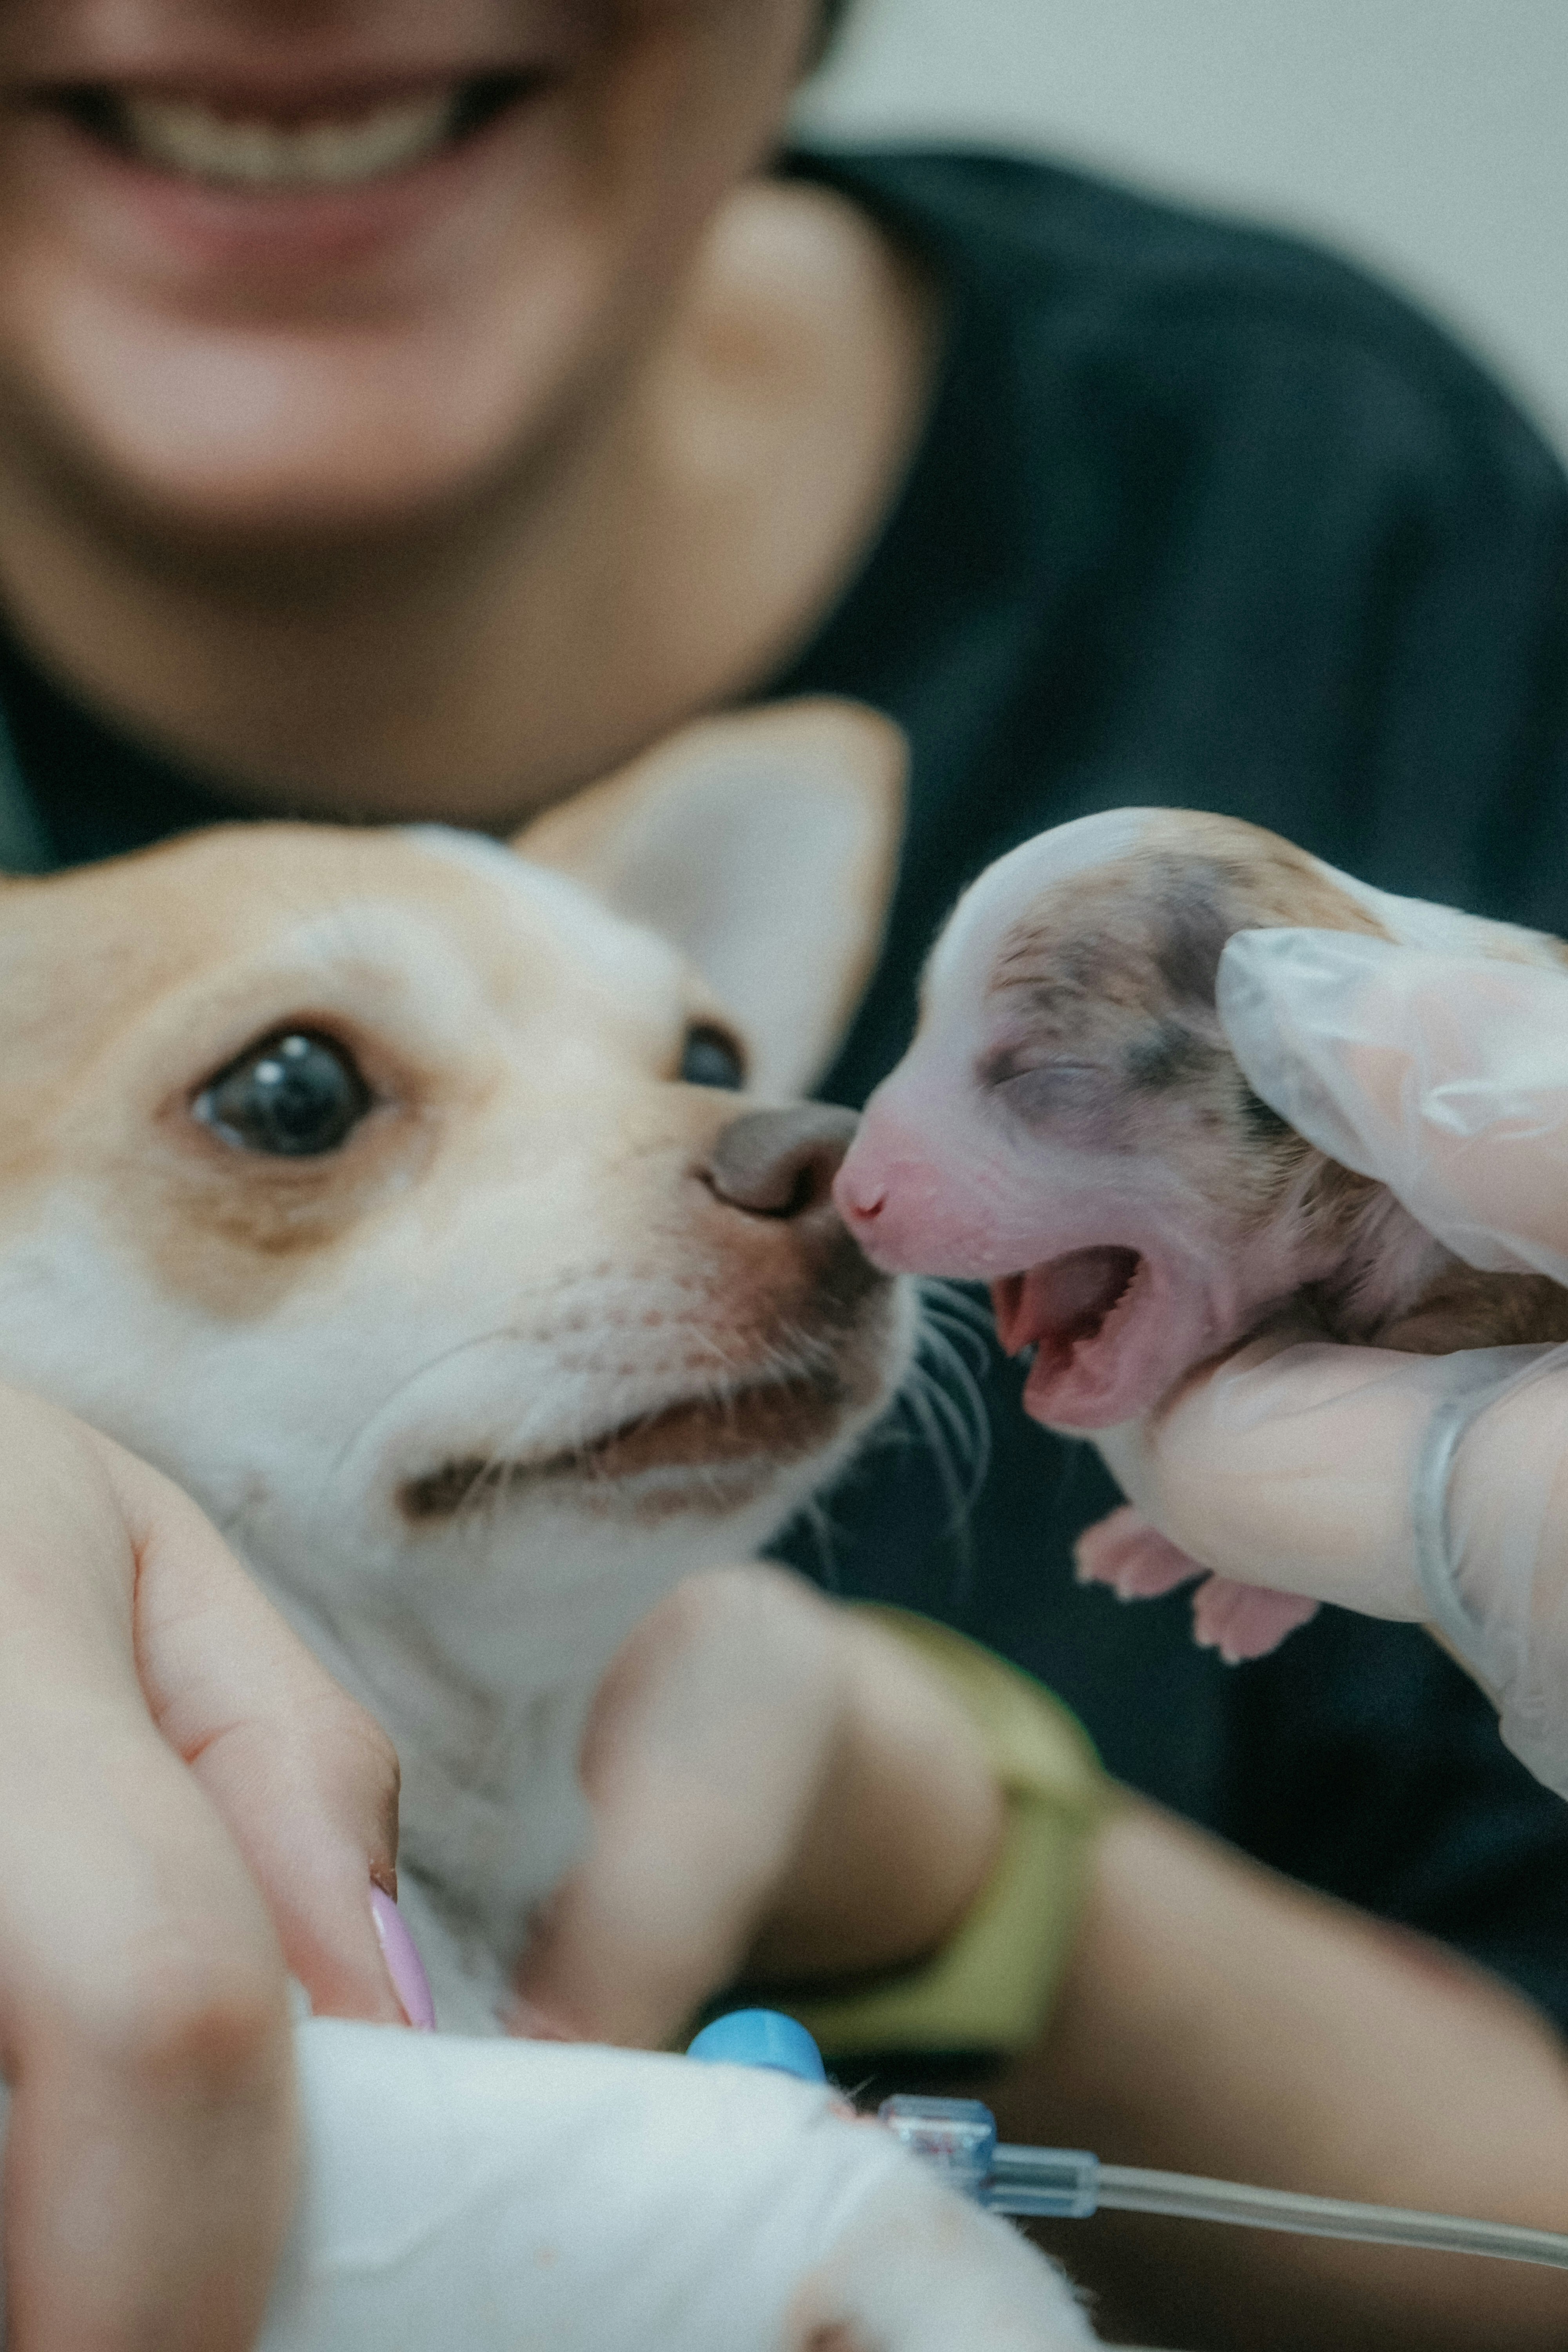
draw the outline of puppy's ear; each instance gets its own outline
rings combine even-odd
[[[691,725],[627,768],[533,822],[511,845],[524,857],[572,875],[620,913],[661,933],[690,958],[740,1024],[752,1050],[752,1084],[766,1095],[804,1092],[829,1064],[874,966],[891,896],[903,820],[906,750],[900,731],[879,715],[846,700],[813,699],[779,704]]]

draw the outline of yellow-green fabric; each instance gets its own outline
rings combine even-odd
[[[1006,1824],[998,1862],[965,1918],[940,1951],[917,1966],[857,1987],[841,1997],[773,2001],[805,2024],[828,2056],[892,2052],[1010,2053],[1030,2045],[1045,2024],[1086,1899],[1096,1832],[1120,1800],[1087,1735],[1069,1711],[1026,1673],[949,1629],[900,1609],[868,1605],[859,1611],[918,1653],[974,1723],[1006,1801]]]

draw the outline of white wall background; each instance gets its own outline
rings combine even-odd
[[[1399,281],[1478,347],[1568,451],[1568,0],[861,0],[840,58],[807,98],[802,118],[813,133],[985,140],[1079,161],[1152,189],[1318,235]]]

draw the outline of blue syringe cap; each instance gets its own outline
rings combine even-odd
[[[687,2055],[705,2063],[742,2064],[781,2072],[812,2083],[824,2083],[827,2079],[821,2053],[812,2036],[791,2017],[761,2008],[729,2012],[704,2028],[690,2043]]]

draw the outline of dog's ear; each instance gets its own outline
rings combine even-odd
[[[752,1051],[752,1083],[765,1095],[802,1093],[829,1065],[875,962],[890,899],[902,827],[906,749],[892,722],[853,702],[823,698],[784,703],[692,724],[632,765],[532,822],[511,845],[525,857],[572,875],[620,913],[661,933],[690,958],[739,1023]]]

